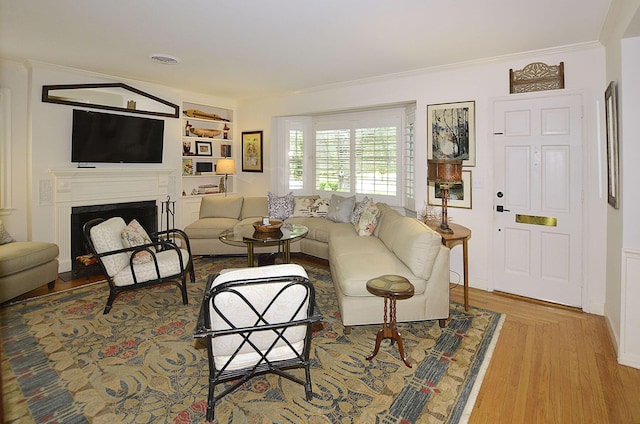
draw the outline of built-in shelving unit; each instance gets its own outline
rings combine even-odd
[[[183,102],[181,115],[182,125],[181,145],[182,157],[182,196],[186,197],[218,194],[220,190],[220,176],[215,173],[217,161],[222,158],[233,157],[233,119],[234,111],[230,109],[187,102]],[[233,177],[229,177],[227,192],[231,191]]]

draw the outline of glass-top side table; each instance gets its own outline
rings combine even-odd
[[[302,225],[285,223],[278,230],[274,231],[264,232],[256,231],[253,225],[237,225],[220,233],[219,240],[224,243],[237,246],[243,244],[247,246],[248,262],[249,267],[254,267],[254,246],[264,246],[281,245],[283,248],[283,263],[290,263],[290,243],[305,237],[308,233],[308,228]]]

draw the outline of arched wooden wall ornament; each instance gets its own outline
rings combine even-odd
[[[564,61],[557,65],[550,65],[540,62],[536,62],[526,65],[522,70],[516,70],[510,69],[510,94],[519,93],[552,90],[564,88]]]

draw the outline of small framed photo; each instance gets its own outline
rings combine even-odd
[[[213,155],[212,146],[212,142],[200,141],[196,141],[196,154],[200,156],[211,156]]]
[[[263,155],[262,151],[263,145],[263,131],[252,131],[248,132],[242,132],[242,172],[263,172]]]
[[[182,174],[183,176],[187,176],[194,175],[194,170],[193,159],[182,159]]]
[[[462,102],[431,105],[427,105],[427,159],[456,159],[463,160],[463,166],[476,166],[475,135],[475,101],[470,101]]]
[[[223,144],[220,146],[221,150],[221,156],[226,158],[227,157],[231,157],[231,145],[229,144]]]
[[[470,170],[462,170],[462,183],[458,184],[454,184],[450,187],[449,192],[448,207],[472,209],[472,179]],[[434,206],[438,206],[442,205],[442,191],[438,184],[428,184],[428,205]]]

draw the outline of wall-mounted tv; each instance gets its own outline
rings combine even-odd
[[[73,113],[71,161],[79,163],[162,163],[163,151],[164,120],[73,109]]]

